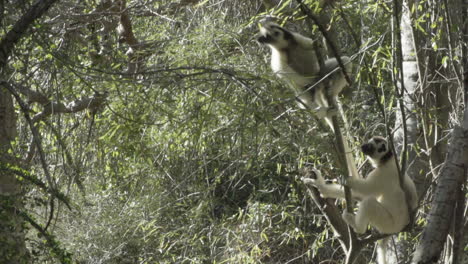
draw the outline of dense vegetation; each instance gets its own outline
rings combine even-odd
[[[24,92],[20,94],[34,125],[24,117],[25,110],[16,100],[17,132],[8,154],[23,161],[14,163],[2,161],[2,173],[14,174],[21,183],[24,211],[27,219],[26,244],[31,254],[29,261],[34,263],[318,263],[322,260],[342,260],[344,256],[332,231],[300,180],[306,166],[316,166],[329,175],[340,175],[342,171],[333,134],[306,110],[297,109],[292,92],[272,74],[269,64],[269,50],[255,42],[259,20],[272,16],[289,28],[322,41],[322,36],[316,25],[298,8],[296,1],[145,1],[101,0],[73,1],[58,1],[47,13],[33,24],[15,48],[0,77],[17,90],[37,91],[46,98],[34,100]],[[395,42],[390,25],[394,16],[389,1],[351,1],[337,1],[321,10],[318,1],[303,1],[325,21],[341,53],[352,56],[355,66],[350,98],[343,100],[355,151],[363,140],[375,134],[384,135],[396,125],[399,96],[395,87]],[[419,217],[412,231],[401,235],[409,252],[414,252],[433,193],[430,186],[445,156],[448,130],[461,121],[463,108],[461,35],[456,23],[448,24],[447,19],[457,20],[445,4],[422,1],[415,4],[413,21],[418,40],[425,93],[418,95],[415,113],[422,122],[418,139],[425,137],[425,144],[413,143],[419,157],[427,162],[417,189],[423,190]],[[2,38],[31,6],[33,1],[1,1],[2,5]],[[73,104],[90,97],[103,99],[97,107],[73,108]],[[35,127],[40,135],[40,148],[36,147],[31,128]],[[52,103],[63,104],[71,111],[53,110]],[[369,170],[360,154],[357,158],[363,173]],[[362,253],[368,264],[373,253],[370,247]]]

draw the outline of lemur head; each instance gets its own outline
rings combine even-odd
[[[283,49],[289,46],[291,42],[295,41],[292,33],[276,24],[272,22],[268,22],[260,26],[260,32],[257,37],[257,40],[259,43],[266,44],[273,48],[278,49]]]
[[[378,136],[374,136],[366,143],[361,146],[361,149],[364,154],[368,156],[373,163],[377,166],[381,165],[387,161],[392,157],[392,152],[389,147],[386,139],[382,137]]]

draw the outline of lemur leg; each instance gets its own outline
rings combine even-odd
[[[383,231],[390,226],[394,225],[393,217],[375,198],[370,197],[360,202],[358,210],[356,215],[352,214],[345,211],[342,216],[346,223],[354,229],[356,233],[361,234],[365,232],[369,224],[375,227],[379,232],[384,233]]]
[[[330,108],[326,107],[318,107],[314,109],[313,108],[313,112],[317,117],[317,118],[321,119],[326,118],[326,117],[331,118],[329,115]]]
[[[334,128],[332,122],[332,117],[337,115],[338,111],[334,108],[330,106],[326,97],[325,96],[325,86],[321,83],[317,88],[316,92],[315,93],[314,102],[316,106],[318,106],[313,109],[314,114],[320,119],[325,119],[326,122],[332,131],[334,131]]]

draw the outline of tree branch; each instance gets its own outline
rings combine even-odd
[[[15,98],[20,106],[21,109],[30,127],[33,137],[33,141],[38,149],[41,162],[44,172],[47,181],[51,189],[55,189],[55,185],[49,172],[48,167],[45,160],[45,155],[41,146],[41,139],[35,125],[34,124],[29,115],[29,108],[27,104],[23,101],[17,92],[14,87],[12,87],[7,81],[0,80],[0,85],[4,86]]]
[[[16,99],[19,104],[24,115],[30,126],[32,134],[33,135],[31,144],[28,151],[26,162],[31,160],[36,148],[38,149],[45,172],[48,183],[52,186],[52,180],[48,172],[43,152],[41,146],[41,142],[39,134],[37,131],[37,122],[47,117],[52,114],[67,113],[75,113],[86,109],[95,110],[101,107],[107,98],[107,92],[103,93],[96,93],[92,96],[78,99],[67,104],[51,101],[44,95],[41,93],[16,84],[14,86],[9,83],[4,81],[0,81],[0,85],[4,85]],[[17,91],[18,91],[22,94],[27,96],[30,102],[36,102],[44,106],[43,111],[35,115],[32,119],[29,115],[29,106],[22,100]]]
[[[318,189],[309,185],[305,184],[308,192],[314,202],[319,208],[327,220],[327,221],[332,227],[335,233],[341,244],[342,248],[348,248],[349,243],[348,228],[346,224],[342,219],[340,211],[334,203],[334,199],[323,199],[320,195],[320,193]],[[310,170],[305,170],[304,174],[304,178],[311,178],[312,174]]]
[[[126,0],[116,0],[115,3],[115,7],[114,7],[120,16],[120,22],[116,32],[119,34],[119,42],[124,42],[128,44],[129,48],[126,54],[129,60],[128,67],[127,71],[132,74],[137,72],[141,67],[143,62],[147,55],[143,50],[144,46],[139,42],[135,36],[130,18],[126,4]]]
[[[322,213],[325,217],[335,233],[341,245],[341,246],[347,257],[345,263],[350,264],[356,261],[362,249],[368,245],[375,243],[377,241],[392,235],[393,234],[373,234],[358,240],[356,235],[347,225],[343,220],[339,209],[335,206],[334,199],[324,199],[321,197],[318,189],[305,184],[306,187],[309,194]],[[305,171],[303,180],[312,177],[310,170]]]
[[[19,91],[18,92],[26,96],[28,100],[28,103],[32,103],[36,102],[40,104],[45,104],[49,103],[49,99],[43,94],[37,91],[32,90],[28,88],[18,84],[14,84],[15,88]]]
[[[335,45],[328,35],[327,31],[319,21],[319,19],[303,4],[301,0],[297,0],[300,6],[302,12],[314,22],[318,27],[324,37],[331,48],[348,83],[348,85],[351,85],[351,80],[347,73],[343,63]],[[348,165],[348,161],[346,157],[345,139],[342,135],[341,129],[339,125],[338,118],[336,116],[332,116],[332,128],[335,134],[336,139],[339,152],[338,154],[344,156],[344,160],[346,164],[344,167],[345,173],[345,177],[351,177],[351,171],[348,170],[351,166]],[[348,186],[344,186],[345,197],[346,203],[346,210],[351,213],[353,212],[352,205],[351,191]],[[356,240],[356,235],[352,229],[348,227],[349,238],[349,242],[345,248],[349,250],[349,249],[354,247]],[[336,101],[329,93],[326,93],[326,97],[329,104],[331,108],[338,109]],[[319,60],[320,68],[324,68],[323,56],[316,51],[318,60]],[[324,82],[323,86],[328,86],[328,82]],[[331,87],[326,87],[327,92]],[[341,234],[344,235],[345,233]]]
[[[73,113],[81,111],[85,109],[93,110],[98,108],[102,106],[105,101],[107,97],[107,92],[101,93],[96,93],[92,96],[88,97],[84,97],[68,103],[68,104],[63,103],[49,100],[45,95],[37,91],[32,90],[28,88],[18,84],[13,84],[14,88],[20,93],[24,95],[28,98],[28,103],[38,103],[42,105],[44,109],[33,117],[32,121],[34,124],[52,114],[67,113]],[[9,85],[11,85],[5,82],[1,82]]]
[[[8,58],[11,54],[14,47],[19,41],[24,34],[28,28],[35,20],[43,15],[57,0],[38,0],[28,10],[14,25],[6,34],[0,42],[0,70],[6,65]]]
[[[441,170],[434,196],[431,206],[431,210],[427,219],[428,223],[425,228],[421,236],[421,241],[415,252],[412,263],[431,263],[435,260],[439,259],[445,242],[452,222],[451,218],[453,215],[459,192],[461,192],[463,183],[468,166],[468,129],[456,126],[452,133],[452,141],[447,152],[447,156],[443,167]]]
[[[312,13],[308,7],[303,4],[302,0],[297,0],[297,1],[302,12],[316,24],[319,30],[322,34],[326,40],[327,44],[331,47],[332,52],[336,59],[345,77],[345,78],[349,85],[351,85],[352,81],[347,72],[338,50],[328,34],[326,29],[325,28],[320,22],[318,18]]]
[[[73,113],[81,111],[87,109],[91,109],[91,110],[99,108],[105,101],[107,97],[107,93],[96,93],[90,97],[84,97],[71,102],[66,104],[60,102],[50,101],[42,106],[44,107],[43,111],[35,115],[32,120],[34,124],[41,120],[52,114],[67,113]]]

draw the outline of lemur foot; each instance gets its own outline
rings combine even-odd
[[[326,112],[327,117],[331,118],[332,117],[337,115],[338,113],[338,109],[334,107],[331,107],[327,109],[327,114]]]
[[[356,233],[361,234],[365,233],[365,229],[363,230],[358,230],[356,227],[356,216],[353,214],[346,211],[345,210],[342,214],[342,217],[345,222],[352,228],[354,229]]]
[[[328,116],[328,114],[329,108],[325,107],[318,107],[314,109],[314,112],[316,116],[320,119],[322,119]]]
[[[338,109],[337,109],[333,107],[318,107],[314,109],[314,111],[315,115],[319,118],[322,119],[326,117],[331,119],[331,117],[336,116],[338,113]]]

